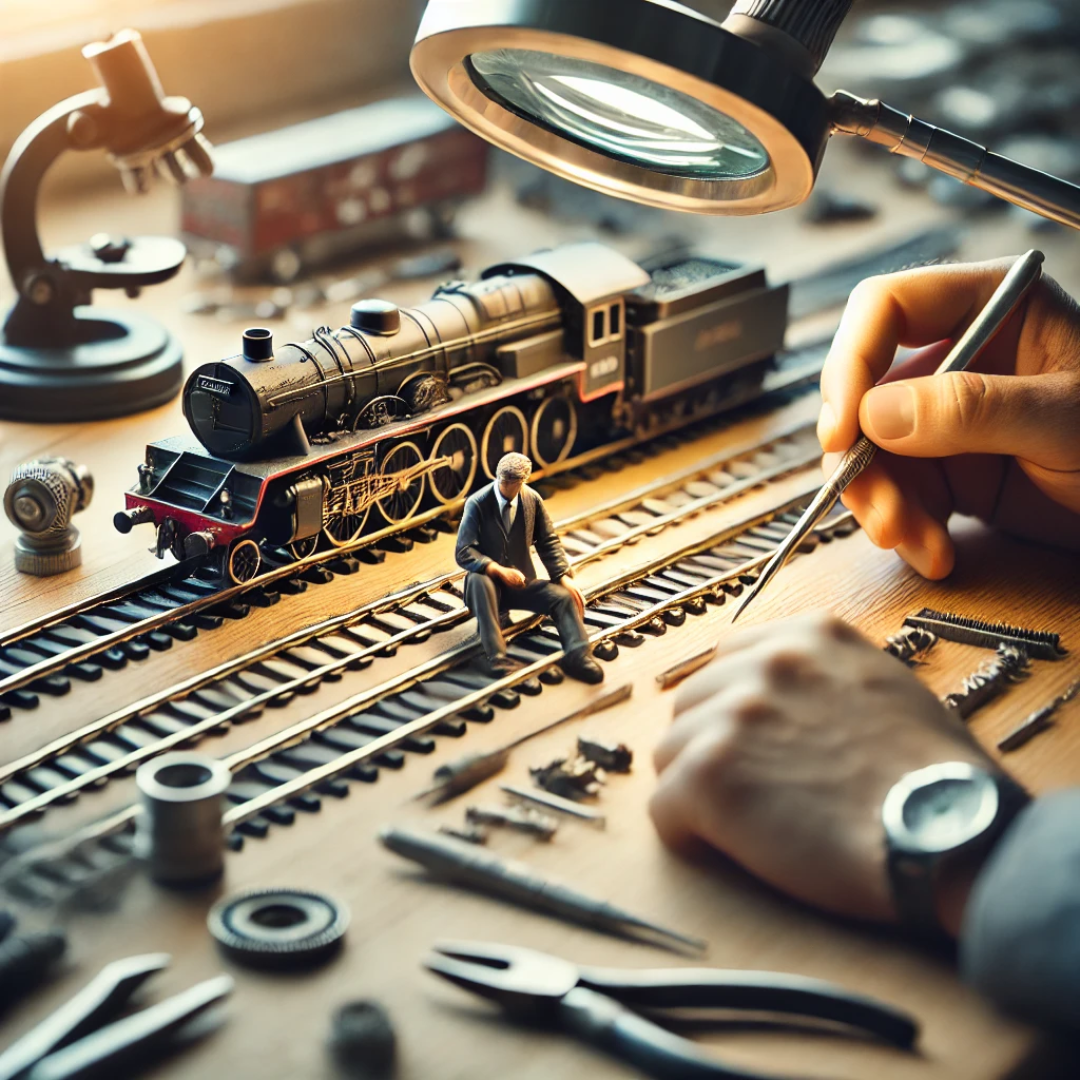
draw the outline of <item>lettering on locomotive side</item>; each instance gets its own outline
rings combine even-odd
[[[619,359],[617,355],[611,355],[592,362],[589,364],[589,373],[590,379],[594,380],[611,375],[618,371],[619,365]]]
[[[220,396],[229,396],[232,391],[232,385],[226,381],[200,375],[197,379],[197,384],[198,388]]]
[[[730,320],[713,327],[701,330],[695,340],[695,351],[701,351],[722,344],[736,340],[743,334],[743,326],[741,320]]]

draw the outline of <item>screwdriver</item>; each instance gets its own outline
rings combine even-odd
[[[433,805],[445,802],[472,789],[483,781],[501,772],[508,763],[511,751],[522,744],[562,724],[601,712],[630,698],[633,688],[632,684],[627,683],[594,699],[572,713],[524,735],[492,751],[470,753],[435,770],[433,778],[435,782],[414,797],[414,801],[431,797]]]
[[[524,863],[505,860],[465,842],[444,836],[395,827],[386,827],[379,834],[380,841],[387,849],[422,866],[435,875],[451,882],[605,932],[641,940],[675,951],[701,953],[707,949],[707,943],[640,918],[609,903],[589,896],[567,885],[542,877]]]

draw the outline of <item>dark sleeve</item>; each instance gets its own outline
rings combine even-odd
[[[1080,787],[1040,798],[1021,812],[992,854],[976,882],[967,906],[960,942],[961,969],[966,980],[1003,1009],[1039,1025],[1080,1029]]]
[[[482,553],[480,546],[480,533],[481,515],[477,500],[470,498],[466,503],[457,534],[455,557],[459,566],[468,572],[484,574],[492,559]]]
[[[562,544],[555,530],[543,500],[534,493],[536,507],[533,538],[535,549],[551,580],[557,582],[570,572],[570,566]]]

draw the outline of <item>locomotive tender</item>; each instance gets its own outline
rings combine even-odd
[[[285,548],[301,559],[323,544],[341,548],[373,529],[407,524],[426,504],[451,506],[493,476],[498,459],[509,450],[528,453],[540,469],[555,470],[572,455],[627,437],[645,438],[708,414],[762,378],[784,338],[788,288],[768,286],[763,269],[692,256],[647,269],[599,243],[581,242],[490,267],[476,283],[452,282],[439,287],[431,301],[410,309],[371,299],[353,305],[349,326],[317,329],[309,340],[275,347],[268,329],[246,330],[241,354],[196,368],[183,389],[183,410],[197,441],[181,436],[149,444],[138,481],[113,521],[121,532],[151,521],[158,531],[154,551],[183,559],[212,556],[229,581],[248,581],[260,570],[262,543]]]

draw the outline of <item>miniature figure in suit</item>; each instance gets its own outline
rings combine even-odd
[[[522,665],[508,657],[502,628],[511,609],[522,609],[553,617],[566,655],[560,665],[569,676],[588,683],[601,683],[604,672],[592,656],[583,622],[584,598],[572,578],[568,559],[540,496],[525,484],[531,473],[531,462],[525,455],[510,452],[499,461],[496,480],[469,497],[457,535],[456,561],[466,571],[465,602],[476,620],[489,672],[501,677]],[[551,581],[536,577],[531,551],[534,545]]]

